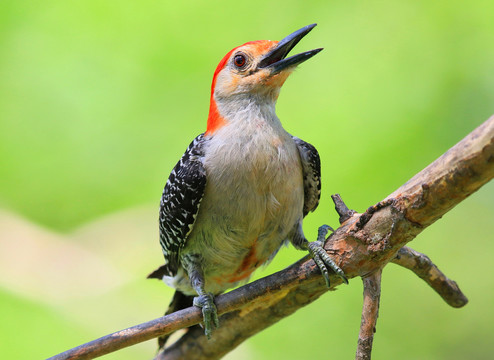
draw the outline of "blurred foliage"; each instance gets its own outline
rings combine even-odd
[[[211,78],[216,64],[233,46],[255,39],[279,39],[302,26],[315,22],[320,25],[297,46],[296,52],[322,46],[325,50],[302,66],[285,85],[277,105],[278,114],[288,131],[315,145],[321,154],[323,170],[323,201],[317,212],[306,220],[306,234],[314,236],[319,223],[338,224],[328,195],[339,192],[350,207],[360,211],[380,200],[444,152],[494,112],[494,3],[490,1],[329,1],[253,1],[236,5],[215,0],[174,2],[164,1],[117,2],[104,0],[73,1],[47,0],[42,2],[3,0],[0,5],[0,206],[56,232],[68,234],[102,216],[138,206],[157,206],[162,188],[172,167],[194,136],[205,130]],[[421,235],[411,246],[430,255],[449,276],[456,279],[472,302],[463,310],[451,309],[413,275],[392,265],[384,271],[382,303],[374,354],[377,359],[435,359],[488,358],[493,349],[489,335],[492,328],[494,288],[489,265],[493,251],[494,190],[491,183]],[[43,298],[30,299],[0,287],[1,335],[0,358],[25,359],[45,357],[98,336],[158,316],[171,293],[160,285],[134,279],[125,285],[96,296],[54,304]],[[332,293],[247,342],[244,358],[269,359],[281,355],[286,359],[313,358],[350,358],[354,354],[360,317],[361,291],[355,279],[349,287],[341,287],[336,297]],[[122,271],[139,276],[159,263],[135,256],[124,266],[106,250],[110,262],[116,262]],[[283,251],[260,276],[285,266],[302,255],[292,249]],[[148,345],[107,356],[114,359],[150,358],[153,346]],[[155,234],[149,238],[140,238],[139,244],[160,253]],[[117,239],[107,230],[107,242],[120,250],[132,246]],[[90,246],[79,238],[67,237],[83,246]],[[94,245],[87,248],[97,253],[101,249]]]

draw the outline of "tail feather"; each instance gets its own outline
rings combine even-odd
[[[146,277],[149,279],[157,279],[162,280],[164,276],[170,276],[171,274],[168,264],[164,264],[157,269],[155,270]]]

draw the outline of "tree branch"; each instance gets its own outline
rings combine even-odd
[[[381,291],[381,280],[382,270],[380,269],[375,272],[367,276],[362,278],[364,290],[363,295],[364,295],[362,315],[361,324],[358,341],[358,345],[356,355],[356,360],[371,360],[371,355],[372,345],[374,334],[376,331],[376,326],[378,315]]]
[[[494,177],[494,116],[484,123],[438,159],[382,201],[371,207],[363,214],[356,213],[335,201],[342,225],[328,238],[325,248],[349,279],[358,276],[372,279],[389,261],[394,261],[420,274],[424,274],[420,268],[404,260],[407,256],[396,257],[400,249],[456,205]],[[315,300],[328,290],[312,259],[305,257],[288,268],[223,295],[217,297],[216,302],[219,314],[225,314],[220,319],[221,327],[215,331],[211,340],[207,341],[201,329],[193,328],[164,352],[157,355],[156,359],[218,359],[249,337]],[[156,320],[101,338],[97,346],[91,342],[50,359],[87,359],[102,355],[129,345],[168,333],[179,327],[188,327],[201,321],[200,311],[192,307]],[[438,280],[440,285],[433,286],[448,303],[457,304],[439,291],[449,281],[445,276]],[[338,276],[331,276],[331,289],[336,287],[342,282]],[[174,318],[184,316],[180,325],[171,326]],[[425,281],[433,277],[424,276]]]
[[[427,256],[406,246],[401,248],[392,262],[411,270],[433,288],[450,306],[458,308],[467,304],[468,300],[454,281],[447,278]]]

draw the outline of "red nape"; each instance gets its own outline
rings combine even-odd
[[[220,115],[215,102],[213,95],[211,95],[210,107],[208,119],[207,123],[207,127],[206,134],[210,135],[220,128],[224,125],[226,124],[226,120]]]

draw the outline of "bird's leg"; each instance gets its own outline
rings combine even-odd
[[[196,257],[189,256],[187,263],[187,271],[193,288],[197,292],[198,296],[193,298],[193,305],[202,309],[203,317],[203,325],[205,333],[208,339],[210,339],[213,328],[219,328],[219,322],[217,313],[217,309],[214,303],[214,295],[205,291],[205,282],[203,273],[201,267],[199,259]]]
[[[333,261],[324,248],[326,240],[326,236],[329,230],[334,231],[329,225],[323,225],[319,227],[317,240],[312,242],[308,241],[303,234],[302,228],[300,224],[294,237],[293,244],[300,249],[309,251],[310,254],[320,270],[329,289],[330,286],[329,272],[328,267],[332,270],[348,285],[348,280],[340,267]]]

